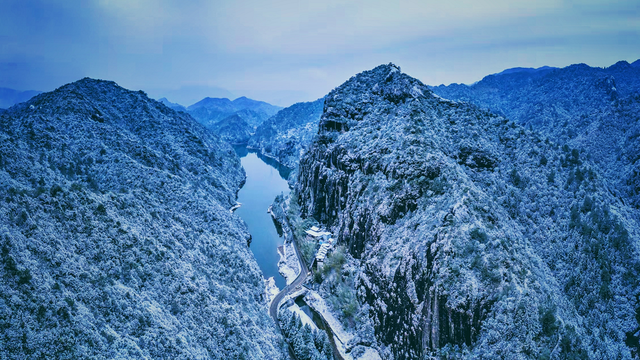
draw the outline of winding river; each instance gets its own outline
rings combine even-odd
[[[241,158],[241,162],[246,174],[246,183],[240,190],[238,194],[238,201],[243,205],[235,211],[246,223],[252,238],[250,247],[265,278],[273,277],[278,288],[283,289],[286,285],[285,279],[279,274],[277,265],[279,258],[277,247],[283,244],[283,238],[279,235],[271,216],[267,210],[277,195],[290,193],[286,178],[289,174],[289,170],[272,160],[249,151],[243,147],[235,147],[236,152]]]

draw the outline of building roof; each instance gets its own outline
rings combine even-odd
[[[313,237],[330,236],[331,234],[330,232],[322,231],[316,231],[312,229],[304,231],[307,232],[305,233]]]
[[[327,252],[330,248],[330,245],[326,243],[321,245],[317,253],[316,254],[316,259],[322,261],[326,256]]]

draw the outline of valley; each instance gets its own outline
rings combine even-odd
[[[528,71],[513,70],[490,76],[474,86],[429,87],[389,63],[358,74],[321,99],[278,110],[255,100],[208,99],[195,108],[218,125],[205,127],[175,103],[158,102],[109,82],[87,78],[40,95],[0,113],[4,142],[0,152],[2,208],[2,327],[15,328],[21,319],[30,319],[23,333],[3,333],[0,339],[13,355],[54,352],[58,356],[153,356],[170,353],[177,356],[218,358],[250,356],[254,358],[339,359],[509,358],[564,359],[635,358],[640,348],[640,268],[637,199],[637,98],[636,65],[615,64],[616,81],[605,71],[582,67]],[[561,80],[567,84],[582,75],[577,100],[590,102],[579,111],[547,94],[549,85]],[[61,343],[47,342],[84,326],[100,329]],[[525,87],[515,100],[504,95],[520,82]],[[238,103],[273,114],[259,119]],[[538,87],[556,113],[537,105],[540,101]],[[166,322],[174,325],[169,333],[161,329]]]

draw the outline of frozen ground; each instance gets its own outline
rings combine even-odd
[[[287,308],[298,315],[301,320],[303,324],[307,324],[308,325],[314,330],[319,330],[315,323],[313,321],[297,304],[293,303],[292,305]]]
[[[267,300],[268,305],[267,308],[271,307],[271,303],[275,297],[279,292],[280,291],[276,285],[273,277],[264,280],[265,284],[265,291],[267,295]]]

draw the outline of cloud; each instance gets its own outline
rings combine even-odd
[[[78,74],[110,79],[133,89],[175,89],[185,86],[218,87],[239,95],[251,93],[268,97],[269,91],[277,92],[279,101],[296,100],[303,94],[313,101],[358,72],[391,61],[400,64],[405,71],[429,83],[472,82],[489,73],[516,66],[568,65],[575,61],[603,67],[622,59],[633,60],[639,58],[640,21],[636,1],[574,1],[562,0],[516,1],[499,0],[488,2],[466,0],[448,1],[342,1],[328,0],[320,2],[238,0],[234,1],[105,0],[83,1],[74,0],[26,1],[6,0],[0,3],[0,39],[3,45],[0,55],[0,77],[16,86],[48,90],[54,82],[73,81]],[[10,73],[9,63],[25,70]]]

